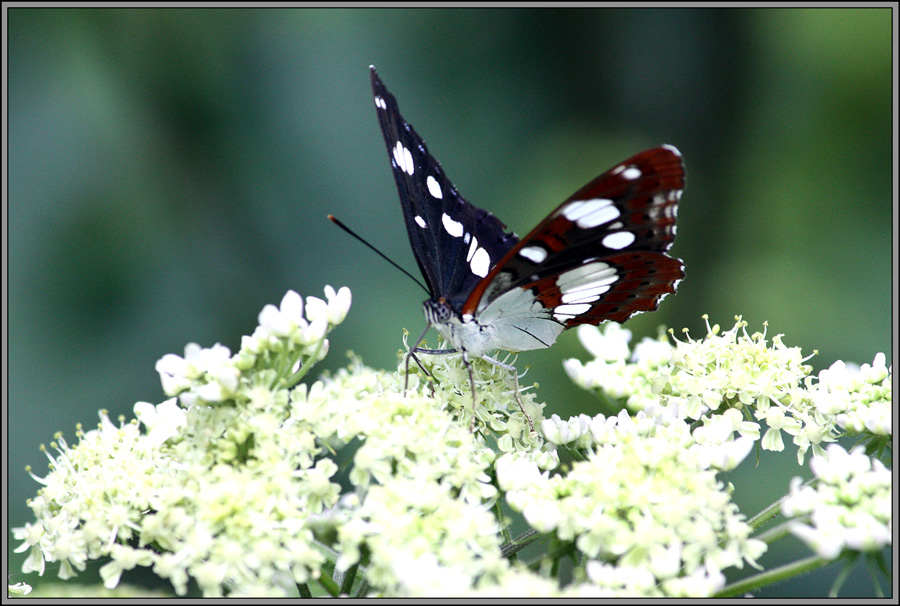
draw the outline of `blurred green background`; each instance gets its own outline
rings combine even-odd
[[[412,272],[416,271],[372,101],[367,67],[372,63],[464,197],[497,215],[520,236],[586,181],[635,152],[666,142],[683,152],[688,174],[673,254],[685,260],[687,278],[659,311],[628,322],[636,338],[655,334],[659,323],[703,335],[702,313],[727,329],[741,313],[753,332],[769,321],[769,336],[784,332],[786,344],[820,352],[811,361],[817,371],[838,359],[862,363],[891,350],[892,103],[891,10],[683,9],[301,9],[12,9],[9,15],[9,525],[32,519],[24,501],[39,487],[22,470],[28,463],[42,476],[47,464],[38,447],[60,429],[72,443],[76,422],[93,428],[100,408],[131,418],[134,401],[163,401],[154,363],[189,342],[238,348],[265,303],[277,303],[288,289],[320,297],[325,284],[351,287],[354,302],[346,322],[331,336],[331,354],[320,368],[340,368],[349,349],[375,368],[393,368],[404,328],[417,335],[424,325],[419,287],[325,220],[332,212]],[[551,349],[519,355],[550,415],[598,411],[593,397],[571,386],[560,365],[565,357],[586,357],[572,330]],[[739,504],[749,516],[782,495],[799,470],[791,448],[730,474]],[[839,567],[833,566],[765,591],[764,596],[823,596]],[[874,595],[867,569],[859,564],[841,596]],[[762,559],[769,567],[808,552],[789,540],[785,548]],[[10,554],[11,582],[18,582],[22,554]]]

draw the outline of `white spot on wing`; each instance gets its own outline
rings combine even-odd
[[[426,183],[430,193],[434,197],[440,199],[443,197],[441,188],[438,182],[433,176],[429,175],[427,178]]]
[[[596,198],[595,199],[585,200],[574,202],[566,206],[562,211],[563,216],[571,221],[576,222],[577,226],[583,229],[593,228],[618,218],[621,214],[612,201],[608,199]]]
[[[521,256],[537,264],[541,263],[547,258],[547,251],[541,247],[537,246],[528,246],[523,248],[518,252]]]
[[[375,95],[377,96],[374,97],[375,106],[383,110],[384,109],[386,109],[386,103],[384,99],[380,96]]]
[[[411,153],[408,149],[404,148],[404,153],[406,164],[406,169],[409,174],[412,175],[414,171],[414,165]]]
[[[580,288],[571,290],[564,293],[561,299],[563,303],[588,302],[593,302],[599,299],[601,295],[608,291],[613,283],[617,281],[618,276],[613,276],[605,280],[594,283],[590,283]]]
[[[452,220],[445,212],[442,216],[442,222],[445,229],[449,235],[455,238],[461,237],[463,234],[463,226],[460,222]]]
[[[619,279],[615,269],[605,263],[597,262],[572,270],[561,275],[557,280],[557,286],[562,294],[561,299],[563,303],[581,303],[594,302],[610,289],[612,285]]]
[[[642,174],[641,170],[634,166],[630,166],[622,172],[622,177],[628,180],[634,180],[640,178]]]
[[[484,248],[478,248],[471,259],[470,266],[473,273],[483,278],[487,275],[490,269],[490,256]]]
[[[557,278],[557,287],[564,293],[575,291],[579,289],[593,285],[606,284],[607,279],[616,277],[616,269],[607,264],[599,261],[582,265],[576,268],[563,273]]]
[[[554,309],[553,316],[559,321],[564,322],[576,316],[583,314],[590,310],[592,304],[586,303],[580,303],[576,304],[565,304],[559,305]]]
[[[635,237],[633,233],[626,231],[622,231],[620,232],[616,232],[609,234],[603,238],[602,242],[603,246],[611,249],[620,250],[630,245],[635,241]]]
[[[415,215],[415,222],[420,226],[418,227],[423,228],[423,229],[427,227],[427,223],[425,221],[422,217],[417,215],[416,217]]]
[[[393,151],[393,155],[398,167],[402,170],[410,175],[414,174],[414,165],[411,153],[402,143],[398,141],[395,146]]]
[[[467,262],[471,261],[475,253],[478,248],[478,242],[476,237],[472,237],[469,250],[468,251],[466,260]]]

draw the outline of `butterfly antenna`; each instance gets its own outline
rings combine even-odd
[[[329,214],[327,216],[332,222],[368,247],[385,260],[410,278],[416,283],[430,296],[432,294],[424,284],[414,276],[391,259],[340,221],[334,216]]]

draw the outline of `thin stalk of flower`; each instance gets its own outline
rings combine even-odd
[[[829,564],[833,561],[816,555],[807,558],[749,576],[725,587],[710,597],[717,598],[728,598],[745,596],[765,587],[817,569]]]
[[[877,598],[883,598],[884,594],[880,584],[880,577],[885,578],[891,578],[891,572],[887,562],[882,553],[877,552],[868,555],[867,560],[868,567],[872,580]]]
[[[767,506],[761,511],[748,520],[748,524],[754,531],[758,530],[772,519],[782,514],[781,505],[783,501],[790,495],[788,494],[781,497],[781,498]],[[806,483],[808,484],[814,480],[812,480]]]
[[[836,576],[829,591],[828,597],[832,598],[836,598],[841,588],[846,580],[849,576],[852,569],[855,565],[860,554],[854,553],[847,557],[843,566]],[[880,592],[880,588],[877,582],[877,578],[872,580],[875,581],[875,586]]]
[[[351,595],[351,591],[356,578],[359,567],[359,562],[351,566],[342,574],[340,592],[341,590],[341,595]]]
[[[502,542],[501,553],[503,557],[507,559],[510,563],[514,564],[518,562],[518,556],[516,555],[516,551],[509,552],[505,551],[505,547],[511,544],[512,540],[508,524],[501,525],[501,530],[500,530]],[[501,500],[497,500],[493,506],[494,514],[498,520],[503,519],[504,515],[502,508]],[[496,478],[494,478],[494,483],[496,483]]]
[[[306,357],[305,363],[301,363],[297,371],[287,378],[285,379],[283,387],[290,388],[299,383],[305,376],[318,358],[320,352],[326,340],[321,340],[316,343],[313,350]],[[295,364],[300,358],[294,361]]]
[[[325,590],[331,597],[339,597],[341,594],[341,587],[329,576],[322,574],[317,581]]]
[[[770,545],[779,540],[791,535],[791,527],[795,521],[791,520],[778,525],[761,533],[755,537],[768,545]]]
[[[503,546],[501,552],[502,557],[507,558],[512,562],[518,552],[540,539],[540,533],[536,530],[530,529],[514,539],[507,541]]]

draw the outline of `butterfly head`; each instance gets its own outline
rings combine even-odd
[[[423,308],[425,317],[428,324],[437,327],[448,323],[457,315],[448,301],[445,298],[441,297],[436,299],[432,298],[424,301]]]

